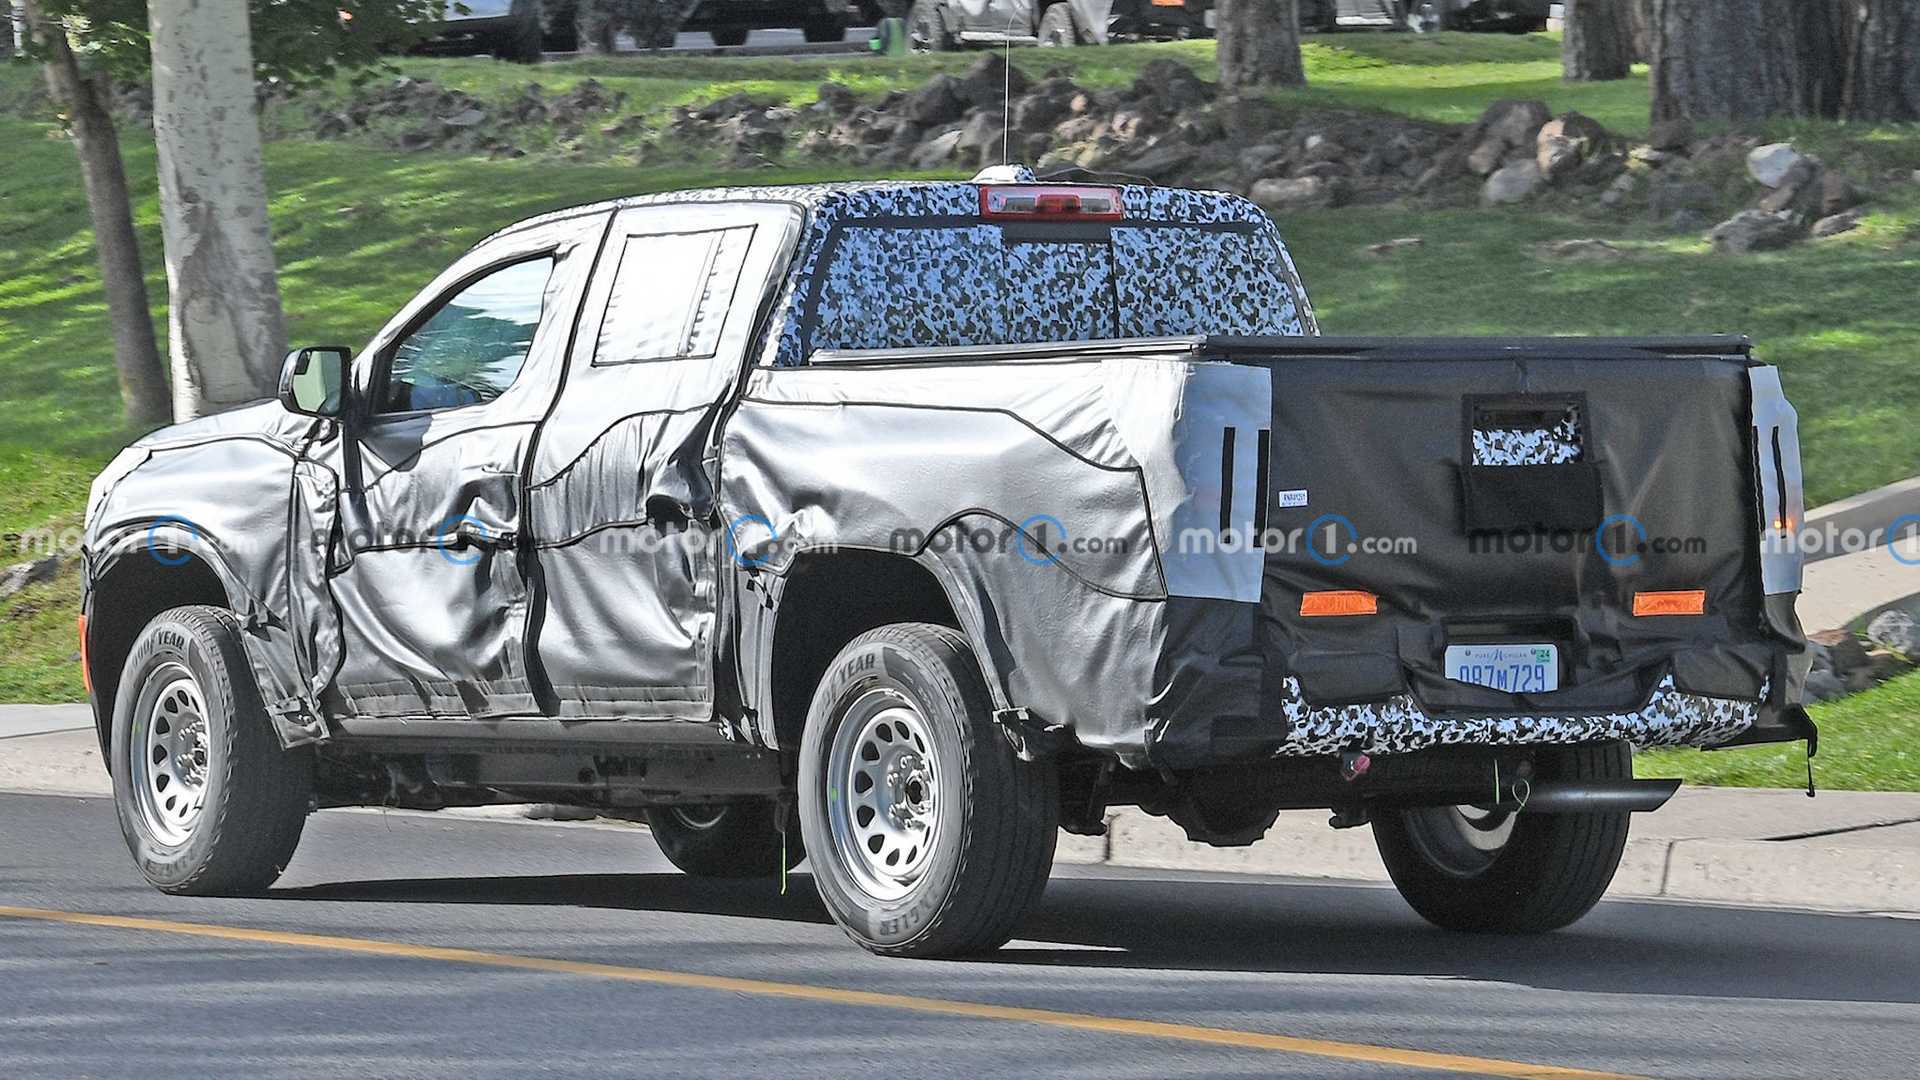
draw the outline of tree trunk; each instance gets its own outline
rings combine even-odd
[[[1782,115],[1807,116],[1832,115],[1840,106],[1833,81],[1844,68],[1844,52],[1834,31],[1837,8],[1834,0],[1651,0],[1653,120],[1685,118],[1714,121],[1747,121]]]
[[[1651,0],[1628,0],[1628,17],[1632,38],[1632,52],[1634,63],[1648,63],[1651,59]]]
[[[170,290],[169,327],[176,418],[187,419],[273,395],[286,342],[267,213],[246,0],[150,0],[148,7],[153,65],[154,127],[158,156],[163,233]]]
[[[1848,64],[1841,111],[1848,119],[1920,121],[1920,0],[1860,0],[1854,7],[1858,21],[1848,28]]]
[[[1221,0],[1219,8],[1217,53],[1222,87],[1231,91],[1266,86],[1304,86],[1306,82],[1300,51],[1298,0]]]
[[[67,118],[82,176],[114,341],[114,356],[124,414],[130,425],[148,428],[171,418],[166,374],[159,355],[132,214],[131,202],[113,119],[106,106],[108,78],[83,71],[67,41],[63,27],[48,18],[29,0],[23,0],[20,14],[46,52],[44,73],[51,98]]]
[[[1564,11],[1565,27],[1563,38],[1563,73],[1565,81],[1607,81],[1627,78],[1631,73],[1633,42],[1630,9],[1635,0],[1566,0]]]

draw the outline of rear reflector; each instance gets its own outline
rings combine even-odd
[[[1045,221],[1115,221],[1123,218],[1122,193],[1118,188],[1060,185],[983,185],[980,189],[980,212],[985,218]]]
[[[1332,590],[1302,594],[1300,613],[1303,617],[1370,615],[1377,613],[1377,597],[1373,593],[1356,590]]]
[[[1632,615],[1639,617],[1654,616],[1695,616],[1704,614],[1705,600],[1704,590],[1687,591],[1635,592]]]
[[[88,654],[87,619],[86,615],[82,614],[77,617],[77,626],[79,647],[78,651],[84,690],[90,696],[93,691]]]

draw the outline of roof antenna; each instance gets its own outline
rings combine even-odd
[[[1017,15],[1018,5],[1015,9],[1016,14],[1011,14],[1007,25],[1003,65],[1003,149],[1001,166],[1010,165],[1010,141],[1011,121],[1010,110],[1011,88],[1011,60],[1013,53],[1013,41],[1012,32]]]

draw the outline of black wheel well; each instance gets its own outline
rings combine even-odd
[[[142,552],[124,556],[91,583],[91,611],[87,626],[86,665],[96,723],[105,752],[122,668],[138,636],[155,616],[173,608],[197,603],[227,608],[231,602],[218,575],[204,559],[189,556],[175,566]]]
[[[800,556],[788,572],[776,616],[771,662],[771,703],[776,736],[782,748],[798,748],[813,692],[832,660],[849,641],[867,631],[891,623],[922,622],[963,629],[946,594],[931,571],[908,556],[874,552],[843,552]]]

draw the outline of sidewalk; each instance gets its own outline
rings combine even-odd
[[[1861,912],[1920,913],[1920,794],[1825,791],[1810,801],[1801,790],[1687,788],[1660,812],[1636,815],[1625,858],[1610,895]],[[1386,882],[1387,878],[1368,829],[1332,830],[1325,812],[1284,811],[1266,838],[1251,847],[1222,849],[1189,842],[1173,823],[1126,808],[1111,813],[1107,837],[1061,836],[1058,860],[1072,864]],[[0,791],[105,796],[112,793],[85,706],[0,706]]]

